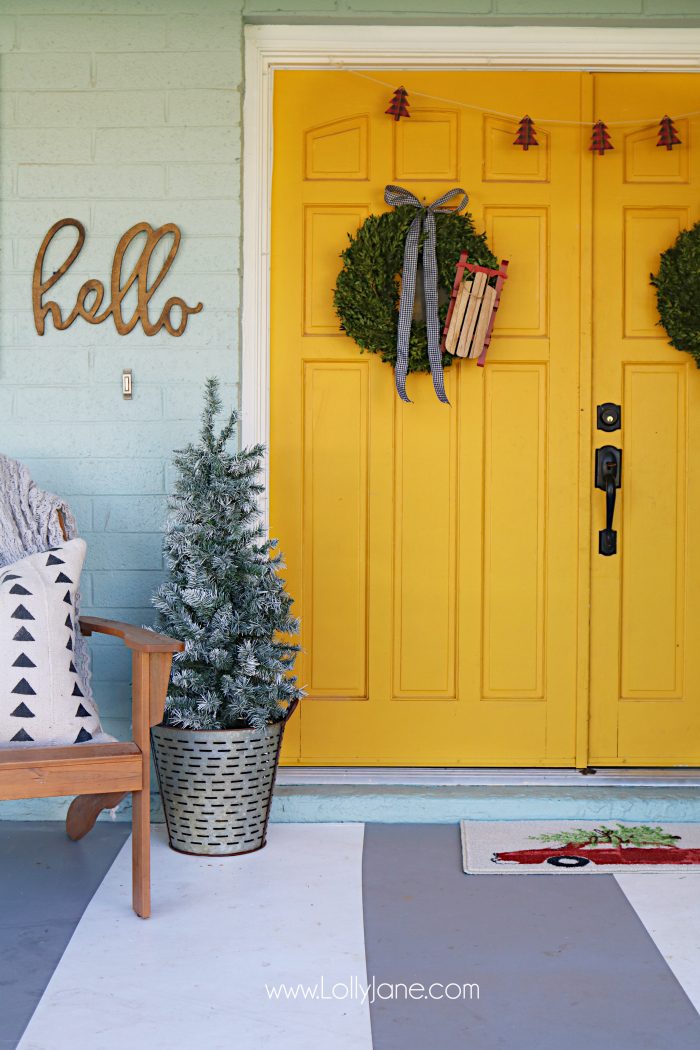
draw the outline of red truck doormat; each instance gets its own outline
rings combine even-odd
[[[700,872],[700,822],[651,824],[611,821],[465,821],[460,822],[464,872],[468,874],[585,874],[680,871]]]

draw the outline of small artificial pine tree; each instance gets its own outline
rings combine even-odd
[[[598,121],[593,126],[591,140],[589,151],[597,152],[601,157],[605,151],[614,149],[610,139],[606,124],[602,121]]]
[[[410,113],[408,112],[409,102],[407,101],[408,91],[402,86],[395,90],[390,104],[385,112],[394,117],[396,122],[402,117],[410,118]]]
[[[665,147],[668,151],[672,150],[673,146],[682,144],[672,120],[668,115],[665,115],[659,123],[657,147]]]
[[[292,604],[278,571],[283,565],[274,541],[268,539],[259,517],[258,499],[264,488],[258,481],[264,448],[260,445],[234,452],[227,449],[238,418],[234,409],[220,431],[215,433],[215,417],[221,410],[218,379],[208,379],[200,440],[175,453],[178,474],[163,546],[170,575],[154,596],[157,629],[185,641],[185,652],[176,654],[166,702],[165,725],[196,729],[260,728],[284,719],[290,703],[303,697],[296,678],[290,675],[299,647],[286,640],[298,632],[298,622],[289,614]]]
[[[537,146],[539,145],[536,139],[534,124],[531,118],[526,114],[519,122],[519,131],[513,144],[521,146],[526,152],[530,146]]]

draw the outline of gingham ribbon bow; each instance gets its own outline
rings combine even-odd
[[[435,214],[440,212],[461,211],[468,202],[468,196],[462,188],[453,188],[428,205],[423,205],[410,191],[398,186],[390,185],[385,188],[384,201],[391,206],[411,205],[418,210],[409,228],[405,243],[397,338],[397,357],[395,371],[396,388],[400,398],[405,402],[410,402],[405,389],[408,366],[409,343],[414,305],[418,255],[421,232],[425,230],[425,237],[422,247],[426,324],[429,362],[435,392],[440,402],[449,403],[445,392],[440,343],[440,331],[438,311],[438,282],[436,252],[436,229]],[[446,202],[459,193],[463,197],[455,208],[442,207]]]

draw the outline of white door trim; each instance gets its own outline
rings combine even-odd
[[[394,68],[479,70],[511,69],[678,72],[700,72],[700,29],[544,27],[396,26],[335,26],[247,26],[245,32],[245,88],[243,122],[243,269],[241,383],[241,438],[244,444],[269,444],[270,424],[269,390],[270,366],[270,293],[269,276],[273,150],[272,107],[275,69],[387,69]],[[266,460],[264,511],[267,520],[268,469]],[[588,647],[587,635],[580,638],[582,651]],[[343,782],[335,770],[329,782]],[[401,773],[387,773],[391,782]]]
[[[243,113],[243,264],[241,386],[241,442],[269,444],[270,424],[269,395],[270,354],[269,327],[270,301],[269,275],[273,146],[272,100],[275,69],[388,68],[441,69],[509,69],[700,72],[700,29],[468,26],[437,27],[384,25],[349,26],[336,24],[309,26],[250,25],[245,28],[245,91]]]

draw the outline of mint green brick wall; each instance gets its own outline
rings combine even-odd
[[[240,142],[242,34],[241,3],[187,0],[0,0],[0,450],[26,461],[40,484],[65,495],[75,510],[89,550],[83,589],[84,609],[141,623],[151,622],[150,594],[162,577],[162,533],[171,453],[196,433],[200,390],[207,374],[221,375],[228,403],[237,402],[240,229]],[[36,335],[31,314],[31,275],[37,249],[50,224],[71,215],[83,221],[88,235],[82,254],[55,291],[65,313],[72,307],[78,287],[90,276],[108,283],[117,239],[136,221],[175,222],[183,229],[179,254],[150,313],[171,294],[205,304],[203,313],[191,317],[184,337],[147,337],[139,330],[120,338],[110,320],[97,327],[78,321],[67,331]],[[99,639],[92,643],[95,689],[107,729],[123,737],[129,732],[130,658],[111,641]],[[120,378],[124,367],[134,370],[134,401],[121,399]],[[40,816],[49,810],[43,802],[26,811]]]
[[[220,374],[228,403],[238,400],[239,345],[241,93],[244,22],[449,23],[700,24],[700,0],[371,0],[112,0],[0,0],[0,450],[27,461],[40,485],[64,494],[73,505],[90,547],[84,589],[86,608],[141,623],[151,621],[148,596],[162,574],[161,535],[167,490],[172,483],[171,452],[195,433],[200,389],[207,374]],[[80,258],[56,291],[68,310],[81,283],[90,276],[108,282],[114,249],[121,234],[136,221],[177,222],[184,234],[179,255],[162,288],[161,302],[170,295],[204,303],[204,312],[191,318],[184,337],[146,337],[140,329],[120,338],[109,320],[97,328],[78,320],[69,331],[36,336],[30,308],[31,273],[37,249],[50,224],[71,215],[86,225],[87,241]],[[112,641],[94,641],[94,683],[108,729],[122,736],[128,732],[130,661]],[[121,400],[119,379],[124,368],[134,369],[134,400]],[[36,815],[55,811],[42,804],[30,810]]]
[[[440,24],[566,23],[571,24],[632,25],[641,26],[648,23],[669,25],[700,24],[700,0],[300,0],[245,0],[243,17],[252,22],[298,23],[303,22],[345,22],[350,23],[373,22]]]

